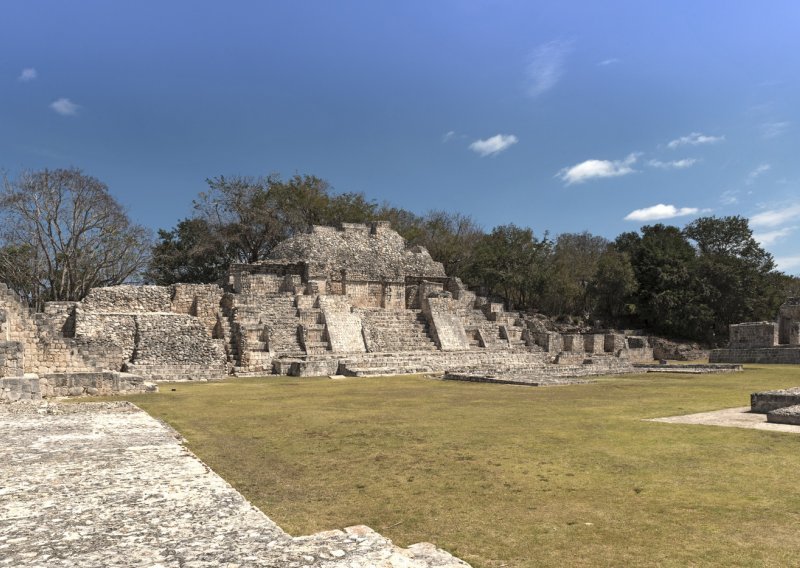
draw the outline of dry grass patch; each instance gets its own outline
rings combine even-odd
[[[161,394],[129,398],[182,433],[194,452],[292,535],[364,523],[404,545],[427,539],[478,566],[584,566],[789,565],[795,562],[800,535],[795,528],[800,517],[800,498],[794,477],[800,466],[800,436],[754,430],[645,422],[641,419],[747,405],[751,391],[800,385],[800,367],[749,367],[745,373],[717,375],[638,375],[600,380],[596,384],[546,388],[438,381],[417,377],[330,380],[299,378],[234,379],[220,383],[162,385]]]

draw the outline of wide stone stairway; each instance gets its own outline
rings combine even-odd
[[[436,351],[436,345],[430,337],[428,331],[428,323],[420,310],[357,309],[356,313],[361,317],[367,349],[371,352],[427,352]]]

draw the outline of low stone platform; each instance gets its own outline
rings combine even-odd
[[[727,348],[723,349],[713,349],[709,355],[709,362],[714,363],[785,364],[800,364],[800,347],[787,345],[782,346],[758,348],[736,349]]]
[[[760,413],[764,414],[780,408],[794,406],[800,404],[800,387],[793,387],[793,388],[778,390],[757,392],[751,394],[751,411],[755,413]]]
[[[712,374],[740,372],[744,370],[742,364],[664,364],[634,363],[633,366],[636,370],[645,372],[664,373],[699,374]]]
[[[109,567],[113,566],[192,567],[305,567],[462,568],[469,565],[425,542],[402,550],[368,527],[356,526],[303,537],[291,537],[192,454],[180,442],[175,432],[129,403],[90,403],[66,404],[19,402],[0,406],[0,457],[0,566],[27,567]]]
[[[785,407],[773,410],[767,413],[767,421],[771,423],[782,424],[787,424],[800,426],[800,405],[795,405],[793,406]]]
[[[517,376],[510,375],[494,376],[483,374],[470,374],[466,373],[448,372],[443,375],[441,379],[471,382],[478,382],[500,384],[507,384],[531,386],[554,386],[578,384],[584,384],[594,382],[590,380],[577,378],[557,377]]]
[[[158,388],[155,384],[147,381],[141,376],[114,371],[97,372],[53,373],[40,376],[31,373],[20,377],[0,377],[0,402],[35,401],[45,398],[76,396],[107,396],[117,394],[129,394],[151,392],[157,392]]]

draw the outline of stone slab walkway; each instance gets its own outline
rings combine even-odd
[[[771,423],[767,422],[767,414],[752,413],[749,406],[685,415],[650,419],[649,421],[684,424],[694,424],[746,428],[779,432],[800,433],[800,426]]]
[[[359,526],[302,537],[291,537],[191,453],[181,443],[173,431],[129,403],[92,403],[53,405],[28,403],[0,405],[0,566],[19,567],[272,567],[304,567],[462,568],[469,565],[425,542],[403,550],[367,527]]]

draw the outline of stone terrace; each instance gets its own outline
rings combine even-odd
[[[126,566],[194,567],[243,566],[253,567],[446,568],[469,566],[427,542],[402,549],[364,525],[302,537],[291,537],[180,444],[174,432],[135,407],[122,403],[88,403],[68,405],[19,404],[0,406],[0,454],[5,462],[0,472],[0,566],[61,568]]]

